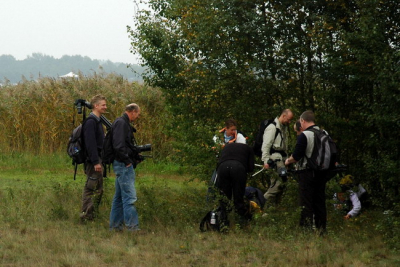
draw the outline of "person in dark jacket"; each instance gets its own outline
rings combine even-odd
[[[137,104],[133,103],[126,106],[124,114],[115,120],[112,126],[113,135],[113,139],[112,139],[115,158],[113,165],[114,172],[116,176],[115,185],[115,193],[113,198],[110,216],[110,230],[122,231],[124,222],[128,231],[136,231],[140,230],[139,225],[138,213],[134,204],[137,200],[135,185],[135,173],[134,169],[141,160],[140,155],[136,149],[133,135],[136,131],[130,123],[137,119],[140,114],[140,108]]]
[[[105,96],[97,95],[91,99],[92,111],[84,123],[82,129],[84,143],[87,155],[87,159],[85,163],[85,174],[87,175],[87,179],[83,191],[81,212],[80,217],[82,221],[89,220],[93,220],[95,216],[95,213],[101,200],[103,193],[103,168],[100,155],[103,146],[104,136],[104,130],[99,117],[106,112],[107,108]]]
[[[285,165],[287,166],[293,163],[297,163],[299,192],[301,212],[300,219],[300,226],[308,230],[312,230],[313,225],[313,221],[317,230],[322,234],[326,233],[327,216],[326,205],[326,199],[325,192],[327,172],[313,170],[307,166],[307,158],[310,158],[314,148],[314,133],[310,129],[314,128],[319,130],[319,127],[315,123],[315,114],[311,111],[304,111],[300,117],[300,121],[303,132],[298,135],[295,149],[292,155],[285,161]]]
[[[218,178],[216,185],[220,190],[223,198],[220,201],[220,205],[227,213],[229,210],[229,201],[233,198],[233,203],[236,211],[240,216],[243,222],[251,219],[251,215],[249,211],[249,206],[245,204],[244,198],[247,179],[247,173],[254,171],[254,152],[248,145],[240,143],[232,143],[226,144],[221,152],[217,168]]]

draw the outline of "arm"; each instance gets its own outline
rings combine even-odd
[[[96,132],[97,124],[95,120],[95,119],[88,118],[84,124],[83,128],[84,132],[84,141],[87,154],[88,158],[93,165],[98,165],[100,161],[98,152],[98,148],[96,140]]]
[[[350,199],[352,203],[352,208],[344,218],[347,219],[354,217],[358,215],[361,209],[361,202],[360,202],[358,197],[356,193],[352,192],[350,195]]]
[[[128,165],[133,163],[129,156],[129,149],[127,146],[126,142],[127,136],[129,132],[128,125],[124,125],[126,124],[121,120],[117,120],[119,121],[115,121],[113,132],[113,148],[116,155],[116,158],[120,161],[124,162],[126,166],[130,166]]]
[[[286,165],[290,165],[290,164],[298,162],[299,160],[305,156],[305,154],[307,146],[307,139],[304,133],[303,133],[298,136],[297,141],[294,152],[290,157],[286,159],[285,164]]]
[[[276,126],[273,124],[271,124],[265,129],[263,137],[262,149],[261,147],[262,153],[262,158],[261,158],[264,163],[264,168],[267,169],[269,168],[268,161],[270,158],[270,151],[273,144],[276,132]]]

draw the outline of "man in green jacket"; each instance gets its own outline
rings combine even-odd
[[[270,163],[272,162],[276,163],[276,170],[278,171],[283,168],[285,168],[284,162],[287,157],[288,137],[288,127],[290,123],[293,118],[293,114],[290,109],[286,109],[282,111],[279,117],[275,118],[274,122],[269,125],[265,129],[263,137],[262,152],[262,156],[261,158],[264,164],[264,169],[271,169]],[[265,199],[270,203],[277,205],[283,192],[283,188],[282,181],[277,172],[273,172],[271,179],[271,183],[267,191],[264,195]]]

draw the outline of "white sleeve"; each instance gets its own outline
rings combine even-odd
[[[350,194],[350,199],[352,203],[352,210],[349,212],[347,213],[352,217],[354,217],[358,215],[361,209],[361,202],[360,202],[358,197],[356,193],[352,192]]]
[[[360,183],[358,186],[358,190],[359,189],[357,193],[359,199],[366,191],[366,190]]]
[[[235,143],[239,143],[246,144],[246,139],[241,133],[237,133],[237,135]]]

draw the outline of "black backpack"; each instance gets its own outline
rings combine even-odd
[[[101,156],[103,165],[104,164],[109,165],[113,163],[115,157],[114,155],[113,142],[112,144],[113,134],[113,130],[111,127],[107,132],[104,139],[102,152]]]
[[[255,155],[259,157],[263,156],[262,155],[262,152],[263,136],[266,128],[271,124],[275,125],[276,127],[275,119],[266,119],[268,120],[263,120],[260,124],[258,133],[254,142],[253,149]],[[278,134],[279,134],[280,130],[279,131],[278,127],[275,136],[275,140]]]
[[[263,209],[266,202],[266,200],[264,197],[264,195],[260,189],[251,186],[247,186],[245,189],[245,197],[248,201],[252,201],[256,203],[260,208],[261,209]]]
[[[74,181],[76,177],[77,165],[80,164],[85,163],[87,156],[87,155],[83,139],[82,132],[83,125],[85,124],[88,119],[96,119],[91,116],[87,118],[79,125],[73,130],[69,139],[67,147],[67,154],[71,157],[72,161],[72,164],[75,165],[75,166]]]
[[[200,223],[200,231],[204,232],[209,231],[227,232],[229,224],[229,220],[228,220],[226,212],[220,206],[216,209],[208,212],[205,216]]]
[[[335,143],[329,135],[325,131],[312,128],[306,131],[310,131],[314,133],[314,147],[310,158],[307,158],[307,167],[313,170],[322,171],[326,171],[331,170],[335,168],[335,164],[337,160],[337,148]]]

